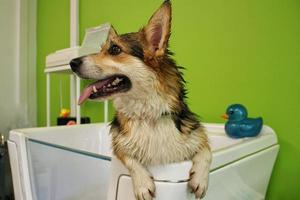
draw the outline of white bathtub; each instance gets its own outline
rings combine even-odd
[[[85,125],[44,128],[38,128],[14,130],[10,132],[8,144],[13,174],[13,182],[16,199],[58,200],[67,200],[71,199],[86,200],[134,200],[131,183],[131,179],[127,171],[116,159],[112,158],[110,143],[109,128],[107,124],[91,124]],[[219,124],[205,124],[213,152],[213,160],[211,166],[209,188],[204,200],[247,200],[264,199],[269,181],[279,148],[276,135],[270,127],[264,126],[261,134],[257,138],[231,139],[224,134],[224,126]],[[154,176],[157,190],[156,195],[156,200],[175,200],[194,199],[192,194],[188,192],[187,186],[188,172],[192,162],[182,162],[184,163],[148,168]]]

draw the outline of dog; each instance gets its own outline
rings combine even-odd
[[[146,167],[152,165],[161,165],[189,160],[193,162],[190,172],[189,186],[196,198],[203,198],[208,187],[209,170],[212,157],[206,133],[196,116],[189,108],[185,101],[186,97],[185,82],[180,69],[172,58],[172,54],[168,49],[168,42],[171,31],[171,2],[166,0],[151,17],[147,24],[137,32],[128,33],[119,35],[112,26],[107,39],[99,53],[74,59],[70,63],[71,68],[79,77],[97,81],[85,87],[79,99],[79,105],[88,99],[98,100],[111,99],[117,112],[111,124],[110,133],[112,137],[112,146],[114,154],[125,166],[131,174],[135,196],[139,200],[152,200],[155,196],[155,186],[153,178]]]

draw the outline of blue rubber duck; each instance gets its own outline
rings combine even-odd
[[[258,135],[260,132],[262,128],[263,123],[263,119],[261,117],[257,118],[248,118],[247,115],[247,110],[243,105],[239,104],[233,104],[228,107],[226,111],[226,114],[223,115],[223,118],[228,119],[228,120],[225,125],[225,130],[228,135],[233,138],[253,137]]]

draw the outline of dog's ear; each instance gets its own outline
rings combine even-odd
[[[118,35],[116,31],[113,26],[111,26],[108,34],[108,40],[111,40],[117,37],[118,37]]]
[[[147,42],[148,46],[148,50],[152,53],[157,56],[162,55],[164,54],[167,47],[170,34],[171,24],[171,2],[168,0],[166,0],[160,7],[152,16],[149,21],[147,25],[143,28],[144,32]]]

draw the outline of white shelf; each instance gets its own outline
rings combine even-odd
[[[110,28],[109,22],[100,26],[91,28],[86,30],[85,37],[81,46],[78,46],[79,26],[79,0],[70,0],[70,39],[71,47],[65,49],[59,50],[47,56],[45,66],[44,73],[46,73],[46,106],[47,126],[50,126],[50,84],[51,80],[50,75],[54,73],[70,74],[70,99],[71,115],[76,115],[77,124],[80,124],[81,115],[80,111],[80,107],[77,103],[77,99],[79,99],[80,93],[80,78],[73,73],[69,64],[72,59],[85,55],[87,55],[99,52],[101,48],[100,44],[106,41]],[[104,103],[104,117],[106,123],[108,120],[108,102],[107,99]]]
[[[73,46],[69,48],[58,50],[46,56],[46,65],[45,72],[47,73],[56,72],[60,73],[61,72],[69,72],[71,71],[69,65],[70,61],[73,59],[84,56],[88,55],[95,54],[101,51],[101,44],[105,43],[107,39],[110,28],[111,27],[109,23],[106,23],[102,25],[97,27],[93,27],[86,30],[85,36],[81,46]]]
[[[47,73],[64,73],[71,74],[73,73],[70,67],[70,65],[61,65],[63,66],[48,67],[45,68],[44,72]]]

